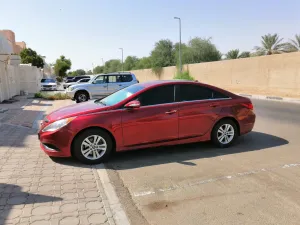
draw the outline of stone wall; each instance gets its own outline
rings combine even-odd
[[[201,82],[211,84],[234,92],[254,94],[269,95],[287,97],[300,97],[300,52],[275,55],[232,60],[226,60],[214,62],[184,65],[184,70],[188,69],[191,75],[197,80]],[[164,68],[160,77],[158,77],[149,69],[132,71],[141,82],[158,79],[167,80],[173,78],[176,73],[176,67],[167,67]]]

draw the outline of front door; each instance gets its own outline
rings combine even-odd
[[[103,97],[108,95],[108,89],[107,76],[105,75],[99,75],[92,83],[89,87],[89,90],[92,96],[90,97],[92,98],[96,98]]]
[[[147,144],[151,144],[169,141],[178,139],[178,118],[177,103],[174,102],[174,85],[166,85],[154,88],[143,93],[136,99],[140,101],[141,105],[140,109],[130,110],[123,109],[122,117],[123,139],[123,146],[137,146]]]

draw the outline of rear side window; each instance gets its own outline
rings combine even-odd
[[[138,96],[137,100],[139,100],[141,104],[141,106],[145,106],[156,105],[160,104],[173,103],[174,101],[174,85],[167,85],[165,86],[161,86],[153,88],[145,92]]]
[[[109,83],[113,83],[117,82],[117,76],[108,76],[108,81]]]
[[[181,102],[182,101],[190,101],[201,100],[212,99],[213,95],[213,94],[212,90],[209,89],[201,86],[195,85],[179,85],[178,91],[178,93],[179,91],[177,100]]]
[[[186,84],[188,85],[179,85],[177,93],[178,93],[178,96],[176,97],[176,101],[190,101],[203,100],[218,99],[223,98],[227,98],[229,97],[221,93],[206,87],[204,87],[197,85],[190,85]]]
[[[121,75],[121,82],[131,82],[133,79],[131,75]]]

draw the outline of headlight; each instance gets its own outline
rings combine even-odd
[[[72,91],[76,88],[74,87],[70,86],[69,89],[71,91]]]
[[[56,131],[67,125],[67,124],[76,118],[77,117],[69,117],[71,118],[62,119],[52,123],[47,126],[42,130],[43,132],[52,131]]]

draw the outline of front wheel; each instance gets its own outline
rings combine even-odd
[[[216,124],[212,132],[212,139],[213,143],[219,147],[224,148],[229,147],[235,140],[238,135],[238,130],[236,125],[234,121],[227,119],[225,120],[223,120]]]
[[[85,164],[97,164],[102,162],[108,159],[113,149],[113,143],[111,138],[109,134],[106,132],[100,129],[89,129],[80,134],[74,141],[73,146],[73,155],[80,161]]]
[[[76,103],[80,103],[83,102],[88,101],[88,94],[86,92],[80,91],[76,93],[75,97]]]

